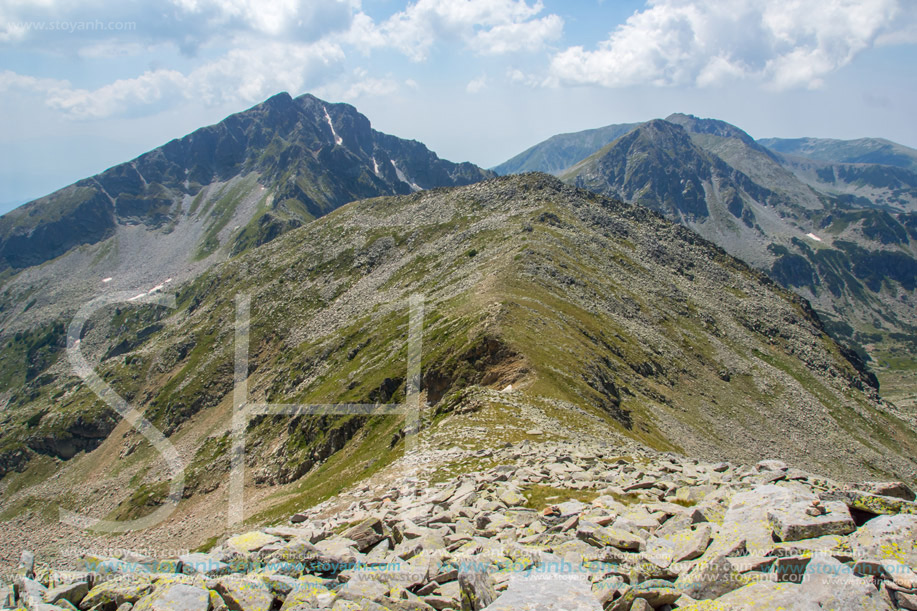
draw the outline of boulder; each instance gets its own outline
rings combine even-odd
[[[524,505],[526,502],[526,498],[514,490],[508,489],[500,494],[499,498],[502,503],[509,507],[515,507]]]
[[[849,487],[851,488],[876,495],[898,498],[908,501],[915,501],[915,493],[908,485],[902,482],[862,482],[853,484]]]
[[[179,572],[188,575],[193,575],[197,574],[211,577],[225,575],[231,573],[232,569],[229,564],[222,562],[212,555],[203,553],[191,553],[179,557]]]
[[[90,590],[80,603],[79,608],[83,610],[96,609],[100,611],[114,611],[124,603],[135,603],[151,591],[151,585],[149,581],[126,577],[121,577],[99,584]]]
[[[770,611],[776,609],[791,609],[799,611],[821,611],[825,609],[891,611],[890,607],[870,581],[855,577],[850,568],[831,558],[818,557],[809,562],[799,584],[787,582],[759,581],[728,593],[711,602],[700,602],[681,607],[678,611],[708,611],[713,608],[719,611]]]
[[[294,587],[285,598],[281,611],[288,611],[327,608],[335,601],[336,595],[324,585],[324,581],[314,577],[308,576],[299,579]]]
[[[486,611],[601,611],[602,609],[585,576],[572,574],[540,573],[536,571],[513,574],[506,590],[489,605],[485,607]]]
[[[466,570],[466,566],[461,566],[458,575],[458,582],[460,590],[462,611],[480,611],[488,606],[497,598],[494,586],[494,581],[491,575],[485,572]]]
[[[260,531],[252,531],[247,533],[241,534],[228,539],[225,543],[225,547],[243,553],[255,552],[266,546],[277,543],[281,541],[280,537],[272,536]]]
[[[31,579],[35,577],[35,556],[31,551],[23,550],[20,555],[20,560],[17,569],[18,574]]]
[[[894,559],[908,566],[912,569],[917,570],[917,515],[890,515],[877,517],[867,522],[849,537],[849,544],[855,559],[875,559],[879,560]]]
[[[639,550],[645,543],[644,539],[634,534],[612,527],[601,527],[592,523],[581,523],[578,527],[576,533],[577,538],[595,547],[605,547],[609,546],[624,550]]]
[[[781,486],[769,484],[758,486],[750,491],[737,493],[732,498],[723,520],[722,528],[715,538],[715,543],[724,540],[738,541],[743,538],[747,553],[765,555],[773,546],[773,529],[768,515],[772,512],[788,511],[789,507],[797,503],[810,503],[818,498],[813,493]]]
[[[231,611],[270,611],[275,603],[275,597],[268,586],[262,581],[238,576],[231,576],[218,579],[214,587]]]
[[[917,515],[917,503],[908,501],[898,498],[873,494],[857,490],[836,490],[820,493],[820,498],[824,501],[838,501],[843,502],[852,509],[878,515],[887,515],[906,514]]]
[[[356,549],[361,552],[365,552],[384,539],[383,526],[381,520],[377,518],[369,518],[349,528],[342,533],[342,537],[352,540]]]
[[[176,582],[156,586],[153,592],[140,599],[133,607],[133,611],[210,611],[210,592],[206,589],[191,585]]]
[[[22,576],[16,576],[15,581],[17,586],[19,598],[28,609],[39,605],[45,604],[45,597],[47,590],[42,584],[28,577]]]
[[[77,607],[89,591],[89,585],[87,581],[78,581],[72,583],[61,585],[47,591],[44,596],[45,601],[50,604],[56,604],[64,600]]]
[[[701,523],[693,530],[689,528],[681,533],[668,537],[667,540],[674,544],[673,562],[681,562],[695,559],[703,555],[710,543],[712,534],[712,527],[707,523]]]
[[[767,515],[774,533],[783,541],[796,541],[828,535],[845,535],[856,531],[856,526],[847,507],[843,502],[833,501],[822,502],[816,500],[808,502],[803,501],[777,507],[768,511]]]

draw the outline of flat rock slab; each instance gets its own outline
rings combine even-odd
[[[45,602],[52,604],[56,604],[62,601],[67,601],[75,606],[79,604],[89,591],[89,586],[87,581],[79,581],[68,584],[65,584],[51,589],[44,593]]]
[[[893,516],[880,516],[869,521],[849,537],[849,543],[855,559],[897,560],[913,569],[917,570],[917,515],[895,515]]]
[[[752,490],[735,494],[725,515],[721,529],[715,538],[713,548],[719,548],[725,541],[745,539],[747,553],[765,555],[773,546],[773,528],[767,514],[771,512],[784,510],[797,503],[809,503],[817,498],[814,494],[775,485],[761,485]]]
[[[210,592],[203,588],[180,583],[170,583],[155,589],[152,593],[139,600],[133,607],[133,611],[207,611],[210,607]]]
[[[151,586],[150,582],[138,581],[124,578],[121,578],[105,582],[91,589],[81,602],[79,608],[85,610],[91,609],[99,605],[103,608],[109,607],[116,608],[125,603],[135,603],[151,591]]]
[[[585,576],[574,574],[564,574],[531,572],[514,575],[510,580],[508,588],[490,605],[485,607],[486,611],[601,611],[602,607],[594,594]]]
[[[889,515],[906,514],[917,515],[917,503],[912,502],[897,498],[868,493],[858,490],[837,490],[824,492],[819,495],[823,501],[842,501],[850,508],[878,515]]]
[[[228,577],[218,581],[215,588],[231,610],[236,611],[269,611],[274,607],[275,597],[265,583],[251,579]]]
[[[219,560],[215,557],[209,554],[201,553],[193,553],[180,556],[179,560],[181,567],[181,572],[187,575],[191,575],[198,574],[208,576],[218,576],[228,574],[232,572],[230,565]]]
[[[576,533],[577,538],[593,546],[602,548],[609,546],[624,550],[638,550],[646,543],[641,537],[625,531],[611,527],[601,527],[595,524],[585,523],[579,526]]]
[[[349,528],[342,533],[342,537],[354,541],[356,549],[361,552],[365,552],[385,538],[383,531],[383,526],[381,520],[377,518],[369,518],[356,525]]]
[[[257,551],[266,546],[280,542],[281,538],[258,531],[252,531],[231,538],[227,540],[225,545],[240,552],[247,553]]]
[[[854,576],[848,567],[831,558],[817,558],[810,561],[799,584],[786,582],[759,581],[728,593],[712,601],[702,601],[679,608],[679,611],[771,611],[777,609],[790,609],[798,611],[853,610],[891,611],[891,607],[884,601],[876,588],[870,583]]]
[[[911,488],[902,482],[862,482],[848,486],[850,488],[876,495],[899,498],[908,501],[915,501],[915,494]]]
[[[856,527],[846,503],[838,501],[828,501],[821,504],[822,515],[811,515],[807,512],[813,508],[811,503],[803,501],[776,508],[768,512],[768,518],[775,534],[783,541],[796,541],[829,535],[845,535],[855,531]]]

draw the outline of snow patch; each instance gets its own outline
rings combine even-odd
[[[397,178],[401,181],[409,185],[413,191],[421,191],[423,187],[421,187],[415,183],[411,182],[397,165],[395,161],[391,159],[391,163],[395,170]]]
[[[823,240],[819,237],[813,233],[809,233],[805,235],[807,237],[818,242],[822,242]]]
[[[342,145],[343,141],[341,137],[338,136],[333,125],[331,118],[326,108],[323,107],[325,118],[328,123],[334,138],[337,145]]]
[[[146,293],[141,293],[129,299],[128,301],[134,301],[142,298],[146,296]]]
[[[380,167],[375,157],[373,155],[372,159],[374,167],[374,172],[378,177],[380,174]]]
[[[113,279],[112,277],[108,277],[101,280],[102,283],[106,284],[112,281]]]

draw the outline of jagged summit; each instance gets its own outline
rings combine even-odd
[[[401,139],[373,130],[369,120],[350,105],[327,103],[309,94],[294,98],[283,92],[253,107],[166,144],[136,158],[20,207],[0,218],[0,281],[4,281],[8,301],[0,328],[54,316],[71,304],[92,295],[101,280],[111,278],[111,286],[129,290],[155,286],[167,279],[189,279],[216,262],[265,243],[350,201],[383,195],[406,194],[422,189],[468,184],[494,175],[469,163],[456,164],[442,159],[419,142]],[[27,314],[22,307],[31,301],[36,302]]]

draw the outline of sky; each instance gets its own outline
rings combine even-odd
[[[917,2],[909,0],[279,0],[0,0],[0,213],[107,168],[254,105],[281,91],[352,104],[381,131],[422,142],[442,157],[492,167],[552,135],[618,123],[642,121],[680,112],[721,119],[741,127],[754,137],[883,137],[917,148]]]

